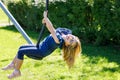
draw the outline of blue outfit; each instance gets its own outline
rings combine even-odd
[[[59,44],[55,42],[52,36],[51,35],[51,34],[44,39],[39,45],[39,48],[36,47],[36,45],[25,45],[20,47],[18,51],[17,58],[23,60],[24,59],[24,55],[25,55],[31,58],[39,60],[43,58],[44,57],[48,56],[49,55],[56,49],[59,47],[61,50],[64,43],[64,41],[62,37],[62,33],[66,35],[68,34],[72,34],[71,30],[64,28],[59,28],[57,29],[56,30],[56,35],[60,43]]]

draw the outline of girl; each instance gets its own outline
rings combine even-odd
[[[2,68],[2,70],[5,70],[14,69],[13,73],[8,76],[9,80],[10,79],[17,77],[22,75],[21,74],[20,69],[23,63],[24,58],[24,54],[25,55],[32,58],[37,59],[42,59],[42,58],[47,56],[51,54],[55,49],[59,47],[61,50],[62,48],[63,54],[63,58],[64,60],[67,64],[70,69],[73,65],[75,61],[76,56],[78,56],[81,52],[81,44],[79,40],[76,36],[72,35],[70,31],[66,29],[67,30],[61,30],[63,29],[59,30],[61,29],[55,30],[55,29],[52,24],[50,20],[48,19],[47,15],[47,11],[45,11],[43,15],[44,19],[43,17],[42,23],[46,25],[47,28],[51,34],[44,39],[39,45],[39,47],[36,47],[36,45],[24,45],[20,47],[17,54],[11,63],[6,66],[7,67]]]

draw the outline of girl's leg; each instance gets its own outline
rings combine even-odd
[[[23,63],[23,60],[21,60],[17,58],[16,57],[16,61],[15,68],[12,74],[11,74],[7,77],[10,79],[21,76],[21,74],[20,69]]]
[[[31,47],[23,48],[19,49],[18,55],[17,56],[18,58],[23,60],[24,59],[24,55],[29,56],[27,57],[31,56],[36,57],[39,57],[37,58],[42,57],[41,54],[40,48],[39,50],[35,45],[35,47]]]
[[[9,70],[14,69],[17,57],[17,55],[16,55],[10,64],[9,64],[3,68],[1,69],[4,70]],[[19,48],[20,49],[24,48],[23,49],[25,48],[34,47],[37,45],[29,44],[31,45],[27,44],[29,45],[24,45]]]
[[[14,58],[10,64],[10,65],[14,64],[15,66],[16,62],[17,57],[18,58],[22,60],[24,59],[24,55],[26,55],[30,56],[28,55],[33,56],[39,57],[40,55],[41,54],[39,49],[34,45],[28,45],[26,46],[22,46],[19,50],[17,54]]]
[[[16,58],[18,57],[15,56],[11,63],[1,69],[4,70],[9,70],[14,69],[16,61]]]
[[[39,49],[38,49],[35,47],[30,47],[26,48],[23,48],[19,49],[17,56],[15,59],[15,67],[13,68],[15,68],[12,74],[11,74],[7,77],[10,79],[17,77],[22,75],[21,74],[20,69],[23,63],[24,55],[29,55],[36,56],[40,56],[38,55],[39,53]]]

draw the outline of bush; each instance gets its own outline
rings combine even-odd
[[[99,44],[110,44],[108,43],[120,44],[120,27],[119,23],[120,19],[119,16],[120,18],[120,7],[119,9],[120,1],[118,0],[113,1],[103,0],[95,0],[92,9],[93,14],[92,14],[94,17],[94,24],[96,25],[92,25],[96,27],[97,26],[98,26],[98,27],[96,28],[100,29],[96,32],[96,42],[94,43]],[[101,26],[99,26],[98,25],[99,25]]]
[[[66,0],[66,2],[64,1],[58,1],[50,2],[49,7],[49,17],[55,27],[66,27],[72,29],[73,33],[86,42],[89,42],[98,45],[102,45],[115,44],[120,45],[120,24],[119,26],[120,18],[120,1],[118,0],[113,0],[115,1],[109,0]],[[9,2],[8,4],[8,8],[10,11],[21,25],[25,28],[27,28],[33,30],[40,30],[41,28],[41,21],[43,17],[44,5],[45,4],[44,2],[40,2],[36,7],[35,3],[31,0],[21,0],[18,2]]]
[[[36,30],[40,29],[41,21],[41,20],[43,16],[42,17],[43,7],[43,3],[40,3],[41,6],[39,7],[40,6],[35,6],[32,1],[33,0],[20,0],[20,1],[15,3],[13,2],[9,2],[8,4],[8,8],[13,15],[24,29],[25,28],[32,30]]]

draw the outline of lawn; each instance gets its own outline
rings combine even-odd
[[[8,22],[8,18],[4,12],[3,12],[1,8],[0,9],[0,23],[7,22]]]
[[[89,44],[84,44],[82,41],[82,48],[83,50],[81,55],[77,60],[74,67],[70,70],[68,70],[68,69],[60,54],[60,50],[58,49],[51,55],[47,57],[40,61],[35,60],[25,57],[25,59],[23,65],[21,69],[22,75],[21,77],[14,79],[17,80],[120,80],[120,55],[119,53],[120,51],[118,51],[114,48],[111,46],[96,46]],[[24,38],[21,35],[15,28],[16,27],[0,27],[0,67],[1,68],[9,63],[14,57],[20,45],[25,44],[26,44],[26,42]],[[7,75],[11,73],[13,71],[4,71],[0,70],[0,75],[1,73],[0,80],[8,80],[7,77]],[[27,32],[34,43],[36,42],[38,34],[33,31],[28,31],[27,29]]]

